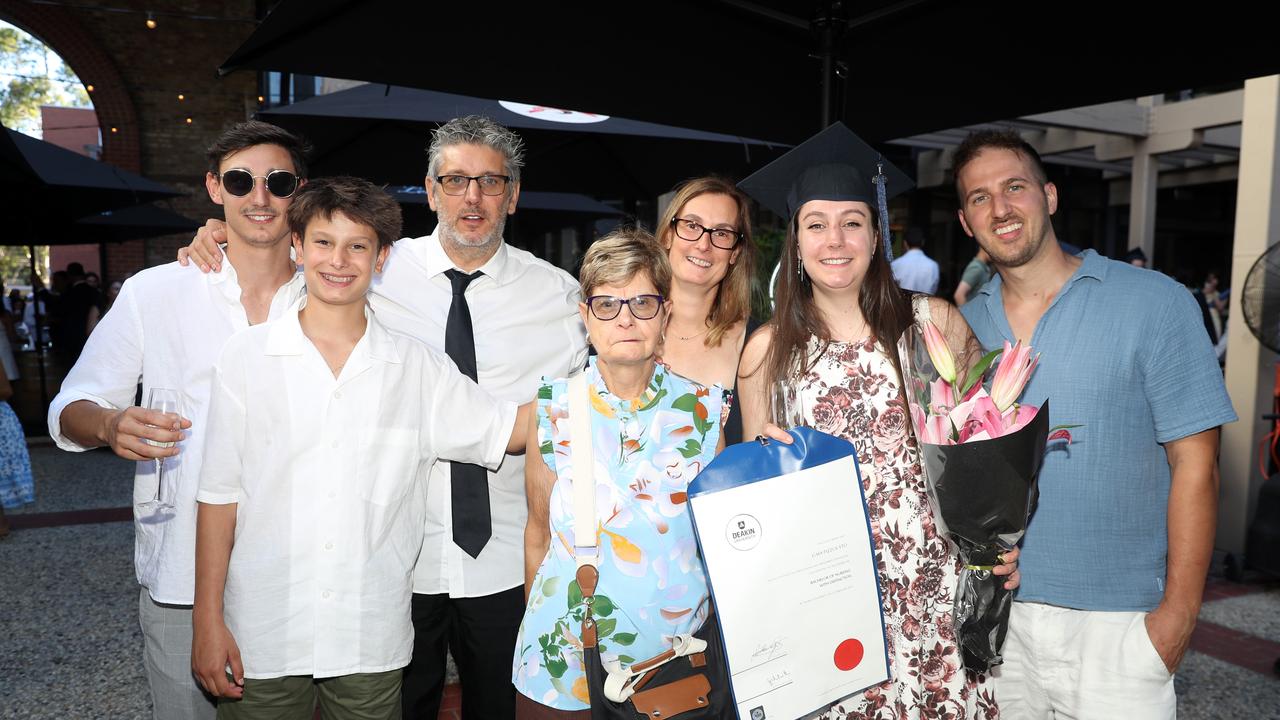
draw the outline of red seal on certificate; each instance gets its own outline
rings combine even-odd
[[[850,638],[840,642],[835,651],[833,661],[836,667],[842,671],[850,671],[857,667],[863,659],[864,651],[863,643],[856,639]]]

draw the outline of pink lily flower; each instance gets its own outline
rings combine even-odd
[[[1006,340],[1002,355],[993,380],[990,396],[1001,413],[1009,409],[1017,401],[1037,364],[1039,355],[1032,356],[1032,350],[1029,346],[1023,347],[1020,341],[1012,347]]]
[[[956,404],[954,391],[951,384],[940,378],[930,383],[930,406],[932,414],[947,416]]]
[[[987,432],[987,437],[994,438],[1003,436],[1006,425],[1003,412],[991,397],[987,396],[975,400],[973,416],[977,418],[983,431]]]
[[[1018,430],[1030,423],[1032,419],[1036,416],[1038,410],[1035,406],[1019,404],[1005,412],[1006,426],[1004,432],[1007,434]]]
[[[923,443],[938,445],[953,444],[950,435],[950,427],[946,416],[927,414],[920,408],[913,404],[911,410],[913,424],[916,430],[918,440]]]
[[[935,325],[931,322],[925,322],[922,330],[927,352],[935,370],[942,379],[948,383],[954,383],[956,379],[956,370],[955,359],[944,337]]]
[[[978,399],[987,397],[987,394],[980,384],[975,384],[976,390],[971,390],[966,398],[957,403],[948,414],[950,423],[956,428],[960,428],[967,422],[973,419],[975,406]]]
[[[954,444],[954,440],[952,437],[951,427],[946,416],[931,416],[928,421],[929,431],[929,435],[934,438],[931,442],[940,445],[947,445]]]

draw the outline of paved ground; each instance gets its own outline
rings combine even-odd
[[[132,526],[128,523],[132,465],[103,451],[71,455],[46,446],[31,449],[38,502],[10,515],[16,531],[0,545],[0,718],[150,718],[150,710],[140,665],[141,639],[137,623],[137,588],[132,567]],[[1212,579],[1191,649],[1176,679],[1181,720],[1256,718],[1280,720],[1280,678],[1270,669],[1280,654],[1280,583],[1249,577],[1241,584]],[[449,686],[441,719],[459,720],[457,687]]]

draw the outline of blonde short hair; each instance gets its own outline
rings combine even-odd
[[[596,288],[605,285],[621,285],[627,283],[641,272],[645,272],[664,299],[670,299],[672,270],[666,253],[651,234],[640,228],[621,228],[605,235],[592,244],[584,256],[579,273],[581,297],[584,303]]]

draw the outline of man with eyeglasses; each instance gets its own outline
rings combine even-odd
[[[433,235],[401,241],[394,250],[382,277],[375,282],[371,305],[386,323],[445,351],[494,398],[522,403],[534,398],[542,376],[560,377],[586,364],[585,331],[577,312],[577,282],[561,269],[502,241],[506,217],[517,210],[524,145],[514,132],[484,117],[468,116],[450,121],[436,130],[428,150],[427,197],[439,220]],[[527,513],[522,462],[508,457],[498,471],[441,462],[433,468],[428,488],[427,536],[414,573],[414,655],[404,677],[404,718],[436,720],[445,680],[446,647],[457,662],[462,689],[462,714],[467,719],[514,717],[515,696],[510,677],[513,649],[524,609],[523,536]]]
[[[214,718],[214,701],[200,689],[191,673],[191,622],[194,587],[196,500],[213,367],[224,342],[239,330],[281,315],[303,294],[303,282],[291,258],[286,211],[305,171],[306,144],[289,132],[267,123],[252,121],[232,126],[208,149],[209,169],[204,182],[211,201],[225,208],[227,262],[210,275],[172,263],[142,271],[125,282],[112,310],[98,323],[50,407],[48,417],[50,436],[64,450],[81,451],[107,445],[122,458],[138,461],[134,485],[135,513],[135,568],[141,588],[139,613],[144,642],[144,662],[156,719]],[[176,414],[133,406],[139,381],[146,397],[153,387],[175,390],[183,400]],[[157,458],[165,458],[164,487],[157,489]],[[172,507],[156,511],[144,503],[159,496]]]
[[[395,243],[381,275],[371,286],[370,304],[381,323],[448,354],[460,368],[496,399],[525,403],[534,397],[542,377],[565,377],[586,364],[586,334],[578,312],[578,286],[570,275],[524,250],[508,246],[502,239],[506,218],[517,210],[524,145],[516,133],[485,117],[469,116],[455,119],[435,130],[428,151],[427,198],[439,221],[433,234]],[[436,720],[445,684],[446,650],[455,658],[462,686],[462,714],[468,720],[514,717],[515,694],[510,674],[514,646],[524,608],[524,528],[527,515],[522,462],[508,457],[495,473],[476,466],[437,462],[429,473],[426,538],[414,572],[413,620],[415,633],[413,657],[403,679],[403,717]],[[216,268],[219,224],[209,223],[190,246],[191,259]]]

